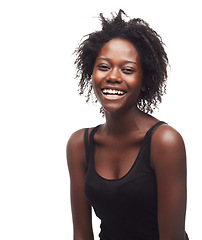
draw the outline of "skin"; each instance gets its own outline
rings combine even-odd
[[[126,40],[120,39],[113,39],[102,47],[95,61],[92,78],[94,91],[99,101],[105,109],[106,123],[100,126],[94,136],[95,152],[94,158],[96,171],[103,177],[109,179],[117,179],[125,175],[129,170],[137,156],[146,133],[158,120],[151,116],[142,112],[137,108],[136,102],[141,90],[143,92],[145,88],[142,84],[142,69],[137,50],[131,43]],[[184,143],[182,138],[176,130],[169,126],[164,124],[159,127],[152,136],[151,147],[151,166],[155,171],[157,180],[158,198],[158,216],[160,240],[181,240],[185,239],[185,233],[184,226],[185,222],[186,200],[186,156]],[[73,134],[69,140],[67,146],[67,156],[71,182],[71,198],[74,233],[74,240],[94,240],[92,228],[91,208],[84,194],[84,183],[86,172],[86,165],[84,141],[84,128]],[[103,94],[103,89],[112,89],[120,90],[125,93],[121,96],[107,95]]]

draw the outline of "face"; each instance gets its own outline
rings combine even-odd
[[[136,105],[137,99],[140,93],[142,86],[142,70],[137,50],[129,41],[117,38],[111,40],[102,47],[95,61],[92,78],[94,91],[99,101],[104,108],[106,112],[125,111],[135,107]]]

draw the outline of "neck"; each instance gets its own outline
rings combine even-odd
[[[121,112],[115,113],[107,112],[105,113],[106,117],[106,123],[105,125],[107,132],[113,135],[124,135],[131,131],[135,129],[138,129],[140,125],[143,118],[142,118],[145,114],[142,112],[136,107],[133,108],[126,112]]]

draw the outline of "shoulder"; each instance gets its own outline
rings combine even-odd
[[[74,148],[82,147],[84,144],[84,135],[85,129],[81,129],[79,130],[78,130],[73,133],[72,134],[69,139],[67,143],[67,150],[71,151]]]
[[[167,147],[181,144],[185,144],[184,143],[183,139],[181,135],[177,130],[170,126],[166,124],[163,124],[159,126],[154,133],[152,138],[152,142],[156,145],[167,146]]]
[[[72,168],[70,167],[77,164],[81,164],[85,165],[85,150],[84,135],[85,129],[82,129],[75,131],[70,137],[67,143],[66,152],[67,157],[67,161],[69,168]]]
[[[157,128],[152,137],[151,144],[151,161],[152,165],[155,169],[156,166],[163,164],[162,165],[166,166],[174,164],[182,164],[184,163],[186,158],[185,147],[183,139],[180,133],[172,127],[168,125],[164,124]]]

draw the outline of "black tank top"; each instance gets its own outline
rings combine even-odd
[[[148,130],[143,140],[140,150],[136,159],[134,159],[134,164],[126,175],[121,178],[114,180],[109,180],[102,177],[97,173],[94,164],[94,135],[99,127],[99,125],[92,130],[88,142],[88,129],[85,130],[85,135],[84,137],[85,141],[87,165],[87,172],[85,182],[85,193],[87,198],[93,207],[96,214],[101,220],[101,231],[99,235],[101,240],[158,240],[159,238],[157,212],[157,186],[155,173],[150,164],[150,152],[151,138],[154,132],[163,122],[159,121],[153,127]]]

